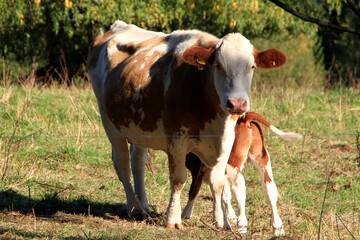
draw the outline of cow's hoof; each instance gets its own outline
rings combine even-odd
[[[167,223],[165,227],[169,229],[175,229],[175,224],[171,224]]]
[[[242,225],[238,226],[237,231],[238,233],[242,234],[246,234],[247,232],[247,226],[240,226]]]
[[[282,226],[278,228],[274,228],[274,234],[277,236],[284,235],[285,233],[283,226]]]
[[[130,216],[131,217],[135,219],[136,220],[141,221],[147,219],[149,217],[149,213],[145,212],[141,210],[137,210],[139,211],[131,211]]]
[[[167,223],[166,226],[166,228],[171,229],[176,229],[174,228],[179,229],[184,229],[184,225],[182,223],[178,223],[174,224]]]
[[[181,229],[179,230],[184,229],[184,225],[182,223],[178,223],[176,224],[175,225],[176,229]]]

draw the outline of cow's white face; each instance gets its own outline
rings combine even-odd
[[[215,52],[215,61],[212,66],[214,73],[214,83],[216,90],[221,102],[222,109],[234,114],[241,114],[250,110],[250,102],[249,95],[253,73],[255,66],[255,59],[253,55],[253,46],[247,39],[240,34],[230,34],[221,39],[218,43]]]
[[[191,47],[184,52],[183,57],[184,62],[196,66],[200,69],[206,67],[210,67],[213,72],[214,84],[221,103],[222,109],[232,114],[242,114],[250,110],[250,104],[249,95],[254,68],[258,67],[266,69],[275,69],[283,66],[286,62],[286,57],[283,53],[276,49],[271,49],[261,52],[255,49],[249,41],[239,33],[234,33],[226,36],[218,41],[215,47],[209,49],[198,46]]]

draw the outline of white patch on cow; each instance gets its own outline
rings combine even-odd
[[[164,134],[162,128],[162,123],[158,121],[156,130],[150,132],[146,131],[144,131],[136,126],[133,122],[131,122],[128,127],[122,127],[121,129],[120,136],[124,136],[132,143],[139,146],[151,148],[155,150],[161,150],[166,151],[167,147],[167,138]]]
[[[116,42],[122,43],[135,42],[139,42],[144,41],[151,38],[158,37],[162,37],[167,35],[161,32],[155,32],[142,29],[134,25],[125,23],[120,21],[116,21],[113,26],[112,31],[116,32],[117,36],[119,36],[120,37],[116,39],[118,40],[122,40],[123,41],[118,41]]]
[[[196,44],[197,42],[204,43],[211,41],[216,41],[219,39],[214,36],[208,33],[197,30],[177,30],[179,31],[175,31],[170,35],[170,39],[168,41],[169,48],[171,49],[175,48],[175,52],[173,53],[177,56],[180,56],[190,47]]]
[[[168,45],[166,44],[162,44],[151,48],[151,50],[146,54],[145,58],[147,58],[153,56],[154,53],[158,53],[158,55],[162,55],[166,53],[168,50]]]
[[[119,33],[128,29],[130,25],[129,25],[126,23],[122,21],[118,20],[116,21],[111,25],[110,29],[114,32]]]
[[[138,50],[133,56],[136,57],[141,53],[145,52],[152,48],[155,44],[150,44],[145,47]],[[142,59],[145,60],[145,58]]]
[[[145,63],[142,63],[139,68],[140,71],[143,70],[146,65]]]
[[[90,71],[90,77],[95,95],[96,95],[97,99],[102,99],[102,86],[107,77],[108,72],[107,71],[107,63],[108,65],[106,49],[107,51],[107,44],[105,44],[103,48],[101,50],[99,56],[98,61],[94,69]]]
[[[116,43],[116,40],[112,40],[110,41],[106,44],[106,47],[109,60],[109,62],[111,61],[111,57],[114,53],[118,52],[118,47]]]
[[[226,104],[229,99],[242,99],[246,100],[248,104],[247,111],[250,109],[250,105],[249,94],[253,72],[251,68],[255,61],[252,54],[253,50],[253,46],[245,37],[238,33],[234,34],[228,34],[218,42],[216,49],[216,63],[223,69],[219,72],[216,68],[214,72],[215,80],[215,86],[221,102],[222,109],[226,110]]]

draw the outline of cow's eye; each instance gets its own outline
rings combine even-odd
[[[223,69],[221,65],[218,63],[215,64],[215,65],[218,70],[222,70]]]
[[[254,66],[253,64],[251,68],[253,69],[257,68],[256,67],[255,63]]]

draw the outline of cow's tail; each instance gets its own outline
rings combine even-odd
[[[304,137],[300,134],[299,134],[292,132],[287,132],[287,133],[280,130],[274,126],[272,125],[267,121],[260,115],[254,112],[247,112],[245,116],[245,119],[248,121],[257,121],[261,123],[267,127],[273,132],[282,138],[287,141],[291,141],[300,140]]]

